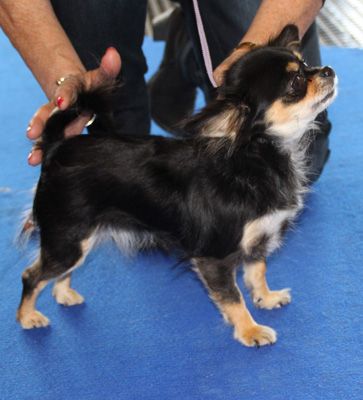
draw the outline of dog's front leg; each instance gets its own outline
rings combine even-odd
[[[284,289],[276,291],[271,291],[268,286],[266,279],[266,261],[264,260],[252,262],[244,264],[244,280],[246,285],[251,291],[253,301],[256,307],[268,309],[278,308],[291,302],[290,289]]]
[[[71,272],[55,282],[52,294],[56,300],[58,304],[61,304],[65,306],[71,306],[81,304],[84,302],[84,298],[80,294],[70,287],[71,283]]]
[[[211,297],[220,310],[226,321],[234,326],[234,337],[247,346],[260,346],[274,343],[276,340],[276,332],[269,327],[257,324],[249,312],[245,304],[242,294],[237,286],[235,277],[236,273],[236,263],[229,260],[220,260],[212,258],[195,258],[193,261],[196,271],[208,290]]]

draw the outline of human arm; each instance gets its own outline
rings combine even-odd
[[[239,43],[250,42],[258,45],[267,43],[270,38],[275,36],[287,25],[292,23],[298,26],[300,38],[302,38],[316,17],[323,4],[322,0],[262,0],[261,4],[248,30]],[[224,73],[234,61],[240,57],[246,50],[245,46],[234,50],[214,71],[214,77],[218,85],[222,83]]]
[[[100,67],[92,71],[86,71],[71,43],[55,15],[49,0],[1,0],[0,5],[0,25],[28,66],[39,83],[48,98],[49,102],[38,109],[31,121],[27,131],[27,136],[31,139],[38,139],[51,112],[55,106],[65,110],[77,95],[77,90],[80,84],[90,87],[101,84],[108,79],[112,79],[118,75],[121,65],[120,57],[115,49],[109,49],[102,59]],[[88,118],[82,118],[68,130],[68,134],[80,133]],[[41,160],[41,154],[39,150],[34,150],[29,158],[29,163],[36,166]],[[72,79],[66,79],[62,85],[57,86],[56,82],[61,76],[72,77]]]

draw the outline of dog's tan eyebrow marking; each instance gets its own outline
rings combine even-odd
[[[289,72],[295,72],[299,71],[300,66],[299,65],[297,62],[292,61],[288,63],[286,67],[286,71]]]

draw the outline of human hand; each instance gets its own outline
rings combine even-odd
[[[108,81],[115,79],[119,73],[121,68],[121,57],[115,48],[109,48],[102,58],[100,66],[94,70],[88,71],[74,75],[67,76],[65,80],[57,87],[51,100],[38,109],[32,118],[27,129],[27,137],[32,140],[36,141],[40,138],[47,120],[56,107],[62,110],[64,110],[76,100],[79,88],[82,86],[88,89],[99,86]],[[91,116],[80,116],[66,127],[65,135],[70,136],[80,134],[89,120]],[[42,153],[35,143],[28,157],[28,163],[33,166],[38,165],[42,159]]]
[[[237,46],[227,58],[215,69],[213,73],[214,78],[218,86],[221,86],[224,80],[224,76],[226,71],[239,59],[254,47],[257,46],[253,43],[249,42],[243,42]]]

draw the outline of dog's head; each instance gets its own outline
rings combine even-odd
[[[220,99],[231,103],[236,106],[245,105],[245,115],[253,121],[265,124],[268,132],[287,139],[299,136],[305,132],[319,113],[325,109],[333,100],[337,92],[337,79],[334,71],[329,67],[309,67],[304,61],[299,51],[298,27],[288,24],[276,38],[271,40],[266,46],[249,46],[249,50],[226,71],[224,82],[219,92]]]
[[[312,124],[317,115],[329,106],[337,94],[337,79],[334,71],[329,67],[310,67],[304,61],[299,51],[300,42],[297,27],[293,25],[287,25],[277,37],[271,40],[267,45],[261,46],[246,44],[247,48],[242,51],[243,55],[225,73],[224,82],[218,91],[218,99],[209,105],[200,113],[190,119],[186,125],[186,130],[192,133],[199,133],[203,136],[228,138],[241,143],[245,143],[249,141],[254,132],[259,130],[253,128],[261,126],[265,133],[280,137],[283,141],[299,140]]]

